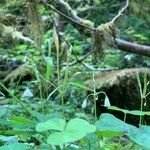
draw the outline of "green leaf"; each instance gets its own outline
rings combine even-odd
[[[143,131],[136,128],[131,130],[130,128],[129,133],[129,138],[137,144],[147,149],[150,149],[150,143],[149,145],[150,141],[150,136],[149,132],[150,134],[149,129],[150,128],[142,127],[143,129]],[[148,133],[147,131],[148,129]]]
[[[125,109],[121,109],[115,106],[108,106],[110,107],[106,107],[111,110],[120,111],[124,113],[128,113],[129,111]]]
[[[16,46],[16,50],[17,49],[21,51],[26,51],[28,45],[24,44]]]
[[[29,123],[33,123],[33,121],[27,118],[23,117],[21,117],[15,116],[11,118],[10,123],[14,124],[18,124],[18,123],[22,124]]]
[[[9,125],[9,121],[5,119],[0,119],[0,125]]]
[[[80,83],[76,82],[69,82],[69,85],[78,87],[79,88],[85,90],[90,90],[91,92],[91,89],[90,89],[86,86]]]
[[[145,115],[148,113],[146,112],[137,110],[133,110],[131,111],[125,109],[121,109],[115,106],[109,106],[108,109],[122,112],[126,114],[136,115],[140,116]]]
[[[126,133],[131,140],[137,144],[147,149],[150,149],[149,140],[150,142],[150,127],[148,126],[140,126],[140,128],[139,129],[120,120],[113,116],[113,115],[105,113],[106,114],[102,114],[100,118],[96,123],[96,125],[98,129],[98,130],[103,131],[107,131],[112,132],[110,131],[121,132]]]
[[[44,122],[37,124],[36,129],[36,131],[41,132],[49,130],[54,130],[63,131],[66,124],[66,121],[62,119],[56,118],[48,120],[45,122]]]
[[[58,112],[52,113],[43,114],[36,111],[33,111],[33,114],[35,118],[38,118],[36,119],[40,122],[44,122],[51,119],[58,118],[62,118],[62,115],[59,113]]]
[[[36,134],[38,132],[35,131],[30,130],[32,131],[29,130],[22,130],[24,131],[16,130],[10,130],[4,131],[0,130],[0,135],[23,135],[27,136],[25,135],[31,136]]]
[[[145,115],[145,112],[140,111],[136,110],[132,110],[134,111],[129,111],[128,114],[136,115],[141,116]]]
[[[141,40],[148,40],[148,38],[141,34],[134,34],[134,37],[139,38]]]
[[[142,132],[150,135],[150,126],[142,125],[140,125],[139,129],[141,130],[139,131],[143,131]]]
[[[121,136],[123,134],[121,132],[111,131],[99,131],[95,132],[99,135],[99,137],[105,136],[103,137],[108,137]]]
[[[72,131],[70,132],[75,131],[85,132],[86,134],[91,133],[96,131],[96,127],[95,126],[90,124],[90,123],[85,120],[78,118],[77,118],[70,120],[67,124],[67,125],[65,129],[67,131]]]
[[[67,143],[69,143],[79,140],[88,134],[96,131],[96,127],[93,125],[92,125],[86,121],[82,119],[76,118],[71,120],[67,123],[65,130],[64,128],[64,131],[60,132],[56,132],[52,134],[49,135],[47,142],[49,144],[55,145],[59,145]]]
[[[148,111],[143,113],[146,113],[144,114],[150,116],[150,111]]]
[[[52,134],[50,134],[48,138],[47,143],[53,145],[59,145],[73,142],[79,140],[85,136],[86,136],[86,133],[85,132],[75,131],[64,131],[62,132],[56,132]]]
[[[17,144],[13,144],[5,146],[0,147],[0,150],[26,150],[27,148],[28,147],[24,144],[19,143]]]
[[[96,128],[97,126],[98,130],[103,131],[123,132],[128,132],[129,128],[133,128],[135,127],[124,122],[112,115],[112,114],[105,113],[101,115],[99,120],[96,122]]]
[[[27,118],[23,117],[14,116],[9,122],[9,125],[15,127],[24,127],[22,128],[30,127],[34,127],[35,126],[35,122]]]

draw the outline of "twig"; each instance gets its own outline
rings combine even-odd
[[[88,56],[92,54],[92,51],[90,51],[90,52],[86,54],[86,55],[79,59],[76,57],[76,61],[71,62],[67,64],[68,63],[64,63],[60,66],[72,66],[78,64],[76,63],[81,63],[82,65],[90,70],[95,71],[101,71],[99,72],[107,71],[116,70],[119,68],[95,68],[92,66],[91,66],[88,64],[82,61],[84,60],[84,59],[88,57]]]
[[[71,62],[67,64],[68,63],[64,63],[60,65],[62,66],[72,66],[78,64],[76,63],[80,63],[86,58],[93,53],[91,50],[90,52],[83,56],[82,58],[78,59],[76,57],[76,61]]]
[[[106,71],[117,70],[119,68],[94,68],[94,67],[87,64],[88,63],[81,62],[83,66],[84,66],[90,70],[94,71],[98,71],[102,72]]]
[[[129,0],[126,0],[126,4],[125,5],[118,13],[112,20],[112,21],[110,22],[115,23],[116,20],[122,15],[123,15],[123,13],[127,8],[129,4]]]

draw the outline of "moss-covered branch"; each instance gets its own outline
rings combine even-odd
[[[48,7],[49,7],[54,11],[58,13],[64,17],[66,19],[70,21],[79,31],[83,33],[84,31],[88,29],[89,32],[95,32],[96,30],[96,28],[94,28],[94,23],[93,23],[89,20],[85,20],[81,18],[77,15],[75,11],[73,11],[70,5],[66,2],[64,2],[64,0],[55,0],[50,4],[44,2],[47,6]],[[119,49],[125,51],[142,55],[146,56],[150,56],[150,46],[141,45],[132,43],[119,39],[115,39],[117,45]],[[127,7],[129,3],[129,1],[128,0],[125,6],[122,10],[123,11],[119,11],[118,15],[114,18],[112,19],[115,20],[118,18]],[[114,22],[116,21],[112,21]],[[81,29],[82,27],[82,31]]]

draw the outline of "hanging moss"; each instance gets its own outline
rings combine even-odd
[[[103,58],[104,58],[104,50],[115,46],[115,38],[116,36],[115,27],[114,23],[108,22],[109,23],[101,24],[101,25],[97,27],[96,31],[93,32],[93,44],[94,56],[94,60],[97,62]]]
[[[101,45],[102,49],[106,49],[110,47],[114,47],[115,46],[115,42],[116,34],[115,24],[111,22],[107,22],[109,23],[101,24],[101,25],[97,27],[97,33],[101,34],[98,36],[101,36]]]

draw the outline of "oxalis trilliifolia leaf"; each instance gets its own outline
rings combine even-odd
[[[52,134],[49,135],[47,141],[48,144],[55,145],[60,145],[73,142],[79,140],[84,137],[88,134],[96,131],[96,127],[85,120],[78,118],[72,119],[68,122],[67,123],[64,119],[60,119],[54,118],[56,119],[51,119],[46,121],[46,122],[39,123],[36,127],[36,131],[41,132],[49,130],[53,131]]]
[[[126,123],[112,115],[112,114],[105,113],[101,115],[99,120],[96,122],[96,126],[98,130],[98,131],[103,132],[107,132],[107,134],[111,135],[112,133],[117,132],[124,134],[126,134],[129,138],[130,140],[144,148],[144,150],[150,150],[150,143],[149,145],[150,139],[150,127],[142,125],[138,128],[132,125]]]

